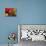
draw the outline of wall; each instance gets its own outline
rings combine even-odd
[[[8,41],[7,37],[9,33],[10,32],[16,32],[17,34],[17,24],[46,24],[46,0],[0,0],[0,44],[5,44],[6,43],[7,45]],[[4,14],[4,9],[7,7],[13,7],[17,9],[17,16],[15,17],[5,17]],[[17,40],[16,41],[17,43]]]

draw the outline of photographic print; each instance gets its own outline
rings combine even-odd
[[[5,8],[5,16],[16,16],[16,8]]]

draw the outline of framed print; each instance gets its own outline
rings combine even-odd
[[[5,8],[5,16],[16,16],[16,8]]]

